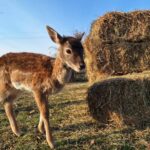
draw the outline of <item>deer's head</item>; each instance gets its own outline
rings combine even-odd
[[[59,46],[58,49],[58,57],[62,60],[64,64],[76,71],[79,72],[85,69],[85,65],[83,57],[83,47],[81,41],[84,34],[79,35],[81,36],[76,37],[66,36],[62,36],[53,29],[51,27],[47,26],[47,30],[49,35],[53,42],[54,42]]]

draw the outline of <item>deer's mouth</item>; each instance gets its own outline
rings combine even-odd
[[[85,70],[85,64],[84,63],[76,65],[76,64],[66,62],[67,66],[71,68],[72,69],[77,72],[81,72]]]
[[[75,66],[71,68],[73,69],[73,70],[77,72],[81,72],[85,71],[85,67]]]

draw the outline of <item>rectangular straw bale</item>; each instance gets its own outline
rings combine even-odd
[[[86,58],[85,60],[87,68],[87,74],[90,82],[94,82],[98,79],[108,76],[113,75],[124,75],[130,73],[137,72],[141,72],[146,70],[150,70],[150,11],[136,11],[129,13],[123,13],[115,12],[109,13],[98,19],[93,23],[91,27],[91,31],[89,35],[86,39],[84,43]]]
[[[87,100],[90,112],[93,117],[94,118],[99,121],[103,123],[115,123],[115,125],[119,126],[124,124],[131,125],[135,125],[133,126],[139,125],[146,121],[150,122],[150,72],[146,72],[142,73],[137,73],[130,75],[126,75],[119,77],[112,77],[106,80],[101,81],[96,83],[89,88],[87,96]]]

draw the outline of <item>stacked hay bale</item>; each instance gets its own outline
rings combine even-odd
[[[109,13],[100,18],[93,23],[91,29],[90,34],[85,41],[85,47],[87,70],[87,74],[90,81],[92,82],[100,78],[100,77],[104,77],[108,75],[121,75],[134,72],[141,72],[145,70],[150,69],[150,43],[149,45],[150,39],[150,11],[137,11],[130,13],[123,13],[117,12]]]
[[[85,46],[87,73],[88,78],[91,83],[98,81],[88,90],[88,94],[87,98],[90,112],[94,118],[103,122],[113,121],[113,122],[121,124],[127,122],[134,122],[140,119],[150,117],[148,114],[150,114],[149,103],[150,105],[150,70],[150,49],[150,11],[134,11],[136,12],[126,13],[115,12],[109,13],[101,17],[92,24],[91,31],[84,44]]]

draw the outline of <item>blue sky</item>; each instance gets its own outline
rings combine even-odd
[[[123,12],[142,9],[150,9],[150,0],[0,0],[0,55],[4,54],[8,52],[16,52],[25,51],[32,52],[41,53],[49,55],[53,55],[55,52],[53,48],[55,46],[50,40],[47,33],[45,26],[48,25],[52,27],[60,33],[60,34],[69,35],[73,34],[76,31],[84,31],[88,34],[91,24],[95,19],[109,11],[125,11]]]

